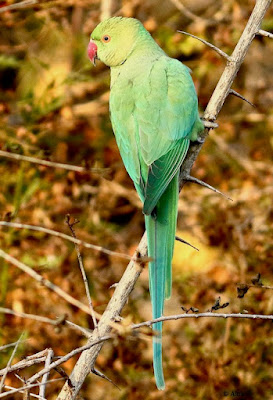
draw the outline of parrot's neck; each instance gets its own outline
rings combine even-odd
[[[127,81],[131,78],[135,78],[140,75],[144,74],[150,70],[155,61],[159,58],[163,56],[168,57],[164,52],[152,38],[151,36],[143,35],[138,40],[135,46],[133,46],[131,51],[127,58],[119,65],[111,67],[111,88],[116,81],[119,77],[119,81],[123,80],[123,76]]]

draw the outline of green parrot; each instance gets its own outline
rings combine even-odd
[[[148,244],[148,256],[153,260],[149,262],[149,284],[152,306],[153,319],[163,316],[164,300],[170,298],[171,293],[172,275],[171,266],[174,248],[179,191],[178,182],[180,168],[189,148],[190,140],[195,141],[204,127],[198,115],[198,100],[189,69],[180,62],[167,56],[140,22],[133,18],[114,17],[101,22],[92,33],[88,48],[88,54],[93,64],[97,58],[111,68],[110,116],[118,147],[126,169],[132,180],[143,205]],[[153,340],[153,362],[156,385],[162,391],[165,387],[162,363],[162,321],[153,325],[155,333]]]

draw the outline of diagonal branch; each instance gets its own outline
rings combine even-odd
[[[266,11],[270,5],[271,0],[257,0],[255,6],[247,24],[228,62],[208,104],[204,114],[204,119],[210,121],[215,121],[229,93],[232,84],[243,61],[251,43],[259,29]],[[109,323],[114,320],[119,315],[127,300],[140,274],[141,270],[134,261],[130,261],[100,321],[98,325],[98,332],[102,335],[108,335],[111,329]],[[66,383],[56,400],[70,400],[75,399],[86,377],[94,367],[95,362],[98,355],[103,344],[101,343],[88,350],[83,352],[77,362],[70,377],[71,382],[73,386],[71,387]],[[187,156],[182,165],[182,171],[180,176],[181,186],[184,184],[184,180],[190,173],[192,167],[202,147],[202,143],[193,143],[190,147]],[[136,255],[146,256],[147,245],[146,240],[146,234],[144,234],[139,245]],[[202,136],[205,139],[208,133],[206,128]],[[94,340],[96,332],[94,332],[90,340]]]

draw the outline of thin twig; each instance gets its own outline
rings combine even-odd
[[[34,393],[29,393],[29,396],[33,397],[40,400],[45,400],[42,398],[38,395],[32,394]],[[7,385],[5,385],[5,389],[9,389],[14,390],[14,387]],[[25,390],[22,390],[20,387],[19,393],[21,393],[25,394]],[[9,392],[6,393],[9,394]],[[25,400],[25,398],[22,399]]]
[[[35,272],[32,268],[24,264],[12,256],[0,249],[0,256],[13,265],[17,267],[40,283],[45,286],[52,291],[69,303],[80,309],[92,317],[91,312],[88,306],[87,306],[64,291],[58,286],[54,284],[50,281],[44,278],[39,274]],[[112,321],[110,321],[110,326],[119,332],[123,329],[119,325]],[[136,257],[131,261],[139,266],[141,262],[141,257],[134,256]],[[94,311],[96,318],[100,320],[102,316],[98,313]]]
[[[49,324],[55,326],[64,325],[68,326],[72,329],[82,333],[85,337],[89,337],[91,333],[91,331],[76,324],[66,319],[66,315],[61,316],[56,319],[51,319],[47,317],[43,317],[35,314],[29,314],[16,311],[11,309],[0,307],[0,313],[8,314],[22,318],[34,320],[40,322]],[[17,343],[12,343],[7,345],[0,347],[0,351],[5,349],[6,348],[16,344]]]
[[[12,394],[20,392],[25,392],[23,391],[28,390],[32,388],[40,386],[42,383],[38,382],[40,383],[30,384],[28,384],[19,388],[13,389],[5,393],[0,394],[0,398],[3,398],[11,395]],[[52,383],[57,381],[64,380],[64,378],[56,378],[58,379],[53,379],[49,381],[48,382],[48,383]],[[40,396],[39,398],[41,399]]]
[[[88,280],[85,271],[82,258],[79,247],[76,243],[75,247],[79,264],[79,265],[83,280],[88,301],[93,322],[94,326],[94,328],[97,328],[97,323],[95,315],[92,301],[89,289]],[[71,215],[67,214],[66,219],[66,223],[68,226],[71,232],[74,239],[77,239],[76,234],[74,229],[74,225],[80,221],[76,220],[73,222],[71,222],[70,216]]]
[[[261,29],[256,33],[259,35],[267,37],[273,39],[273,34],[264,30],[261,30]]]
[[[63,233],[59,232],[46,228],[38,226],[26,224],[16,223],[12,222],[0,221],[0,226],[4,226],[8,227],[22,229],[26,229],[41,232],[67,240],[75,244],[84,246],[84,247],[98,251],[107,254],[111,256],[114,256],[122,258],[129,260],[131,260],[130,256],[125,254],[109,250],[100,246],[94,245],[78,239],[72,237]]]
[[[2,150],[0,150],[0,156],[3,157],[20,161],[26,161],[32,163],[41,165],[54,168],[58,168],[76,172],[83,173],[88,173],[105,174],[109,172],[111,170],[108,168],[86,168],[78,166],[61,163],[54,162],[45,160],[42,160],[34,157],[26,156],[14,153],[7,152]],[[1,13],[1,9],[0,7],[0,11]]]
[[[78,325],[73,322],[69,321],[70,320],[65,320],[65,324],[69,326],[73,329],[77,331],[80,331],[85,337],[89,338],[92,333],[92,331],[91,330]]]
[[[229,93],[245,101],[253,107],[255,108],[255,105],[245,98],[245,97],[234,90],[232,89],[230,89]]]
[[[43,350],[43,351],[27,357],[26,359],[22,360],[15,364],[9,367],[8,372],[12,372],[20,370],[26,368],[35,364],[39,364],[45,362],[47,350]],[[6,373],[7,367],[6,367],[0,370],[0,376],[4,376],[2,375]]]
[[[176,6],[178,10],[188,18],[191,20],[193,20],[195,22],[204,24],[209,25],[213,25],[217,22],[213,20],[210,20],[200,17],[192,12],[186,7],[178,0],[171,0],[172,3]]]
[[[94,368],[92,368],[91,371],[93,374],[101,378],[106,380],[112,384],[117,388],[120,390],[120,388],[109,378],[104,374],[96,369]]]
[[[3,351],[7,349],[16,345],[17,344],[17,340],[16,342],[11,343],[1,346],[0,347],[0,351]],[[1,313],[1,309],[0,307],[0,311]]]
[[[231,59],[231,57],[223,51],[214,45],[201,38],[187,32],[178,30],[178,32],[189,36],[194,38],[200,41],[204,44],[211,48],[221,56],[227,60],[230,61]]]
[[[4,386],[5,381],[7,374],[8,373],[13,359],[15,355],[22,338],[23,334],[24,333],[22,333],[19,338],[13,350],[9,360],[6,368],[6,372],[3,375],[0,384],[0,393],[1,393]],[[1,394],[0,396],[1,398]]]
[[[42,378],[41,385],[39,391],[39,396],[46,399],[45,395],[46,387],[47,382],[50,374],[50,372],[44,374]],[[51,363],[52,359],[54,355],[54,353],[52,349],[48,349],[48,352],[45,363],[45,368],[47,368]]]
[[[46,374],[58,366],[67,361],[71,358],[78,354],[83,352],[86,350],[90,349],[90,348],[113,338],[113,335],[108,335],[100,338],[92,342],[80,347],[73,350],[64,356],[53,362],[47,367],[43,369],[31,377],[27,382],[30,383],[34,382],[45,374]],[[89,372],[90,371],[90,367],[88,367]]]
[[[195,183],[199,185],[207,188],[218,194],[222,195],[222,196],[231,201],[233,201],[233,200],[223,193],[217,189],[203,181],[190,175],[189,175],[185,177],[184,180],[190,182]]]
[[[198,251],[200,250],[188,242],[181,238],[177,236],[175,236],[175,240],[176,240],[191,247],[197,251]]]
[[[65,320],[65,316],[63,316],[57,319],[56,320],[45,317],[39,316],[40,315],[29,314],[21,312],[15,311],[11,309],[0,307],[0,313],[8,314],[11,315],[22,318],[29,319],[49,324],[56,326],[61,325],[59,324],[64,324]]]
[[[151,326],[156,323],[158,322],[174,320],[189,318],[202,318],[206,317],[221,318],[235,318],[250,319],[254,319],[273,320],[273,315],[266,315],[252,314],[230,313],[226,314],[222,313],[206,312],[205,313],[183,314],[174,315],[168,316],[164,316],[153,320],[131,325],[131,329],[138,329],[145,326]]]
[[[2,13],[8,11],[24,8],[28,6],[37,4],[38,2],[38,0],[25,0],[21,2],[13,4],[3,7],[0,8],[0,13]]]
[[[0,256],[10,263],[29,275],[41,284],[45,286],[52,291],[69,303],[75,306],[83,311],[91,316],[90,308],[78,300],[74,298],[64,291],[59,287],[48,280],[43,278],[40,274],[36,273],[33,269],[29,267],[0,249]],[[96,317],[99,318],[102,316],[96,312]]]

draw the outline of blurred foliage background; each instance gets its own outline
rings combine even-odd
[[[111,168],[107,174],[76,173],[0,158],[0,219],[38,225],[69,233],[65,220],[68,213],[81,221],[75,226],[77,237],[116,251],[133,254],[144,229],[141,205],[121,161],[112,131],[108,113],[109,85],[109,71],[101,62],[94,69],[86,55],[89,35],[101,19],[114,15],[135,17],[141,20],[167,54],[182,61],[192,69],[202,114],[224,67],[224,61],[212,50],[194,39],[177,33],[178,28],[200,36],[231,54],[254,6],[255,1],[217,0],[182,0],[164,0],[103,0],[52,0],[0,14],[0,149],[38,158],[90,167]],[[222,302],[230,302],[226,312],[273,313],[272,291],[254,287],[241,299],[237,297],[236,282],[247,283],[260,272],[263,284],[273,285],[273,202],[272,130],[273,124],[273,41],[267,38],[257,37],[252,44],[245,61],[232,87],[255,104],[255,108],[235,97],[228,98],[218,118],[219,128],[210,134],[194,167],[193,175],[215,186],[232,198],[232,202],[203,188],[188,183],[180,196],[178,234],[199,248],[198,252],[180,243],[176,244],[173,279],[173,295],[166,305],[166,314],[181,313],[181,305],[207,311],[220,294]],[[96,365],[119,386],[120,391],[106,381],[93,375],[88,378],[81,393],[83,399],[220,399],[237,391],[236,399],[273,399],[273,350],[272,321],[202,319],[167,322],[164,326],[164,365],[166,381],[166,392],[156,391],[153,375],[151,338],[141,336],[105,344]],[[0,228],[1,248],[28,265],[85,303],[85,293],[73,245],[55,237],[23,230]],[[0,259],[0,306],[53,318],[65,314],[75,323],[92,328],[91,319]],[[17,340],[23,330],[27,339],[20,347],[13,362],[51,346],[56,355],[62,355],[85,343],[85,339],[67,328],[56,330],[49,325],[0,314],[0,346]],[[126,266],[126,261],[82,248],[82,253],[95,309],[102,314],[113,292],[109,287],[120,279]],[[145,268],[122,315],[135,322],[150,319],[151,315],[148,287],[148,272]],[[62,381],[47,387],[47,399],[54,399],[62,386]],[[273,9],[266,14],[262,28],[273,32]],[[0,369],[6,365],[12,350],[0,352]],[[69,375],[75,362],[75,357],[63,366]],[[6,383],[18,387],[19,381],[10,374]],[[26,379],[36,371],[34,367],[21,373]],[[2,7],[16,2],[0,1]],[[22,399],[21,394],[12,398]]]

